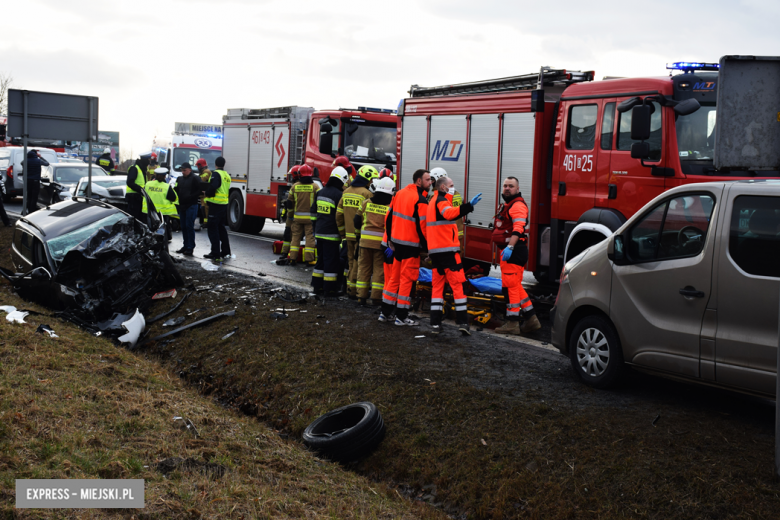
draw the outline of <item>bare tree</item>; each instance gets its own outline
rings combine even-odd
[[[11,74],[3,72],[0,72],[0,114],[7,115],[8,92],[7,92],[13,83],[13,78]]]

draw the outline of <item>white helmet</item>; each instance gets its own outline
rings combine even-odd
[[[430,175],[432,183],[435,183],[439,178],[444,177],[448,177],[448,175],[445,169],[440,167],[436,167],[430,170]]]
[[[111,152],[111,148],[107,147],[103,150],[104,155],[105,154],[110,154]]]
[[[384,193],[391,195],[393,195],[396,185],[392,178],[382,178],[377,181],[375,187],[375,192]]]
[[[340,166],[338,166],[332,170],[330,175],[342,181],[345,185],[348,179],[349,179],[349,175],[345,169]]]

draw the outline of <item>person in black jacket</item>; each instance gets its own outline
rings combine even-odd
[[[37,150],[29,150],[27,156],[26,164],[24,166],[24,171],[25,181],[27,185],[27,210],[26,214],[30,214],[38,209],[37,205],[40,187],[41,173],[41,167],[50,165],[47,161],[41,157]]]
[[[193,252],[195,245],[195,237],[194,224],[197,216],[198,204],[198,200],[201,193],[200,184],[200,177],[192,173],[192,169],[190,164],[185,162],[181,166],[181,170],[182,176],[178,177],[175,190],[179,198],[179,203],[178,210],[179,214],[183,240],[183,247],[176,252],[189,256],[193,256]]]
[[[96,160],[96,164],[103,168],[110,176],[115,168],[115,164],[111,156],[111,149],[107,147],[104,150],[102,155]]]
[[[338,275],[343,269],[340,262],[340,251],[341,237],[336,220],[337,207],[342,195],[343,187],[348,177],[344,168],[335,168],[324,188],[316,192],[310,212],[314,223],[314,232],[317,250],[317,261],[313,274],[311,284],[316,294],[323,294],[327,296],[335,296],[339,294]]]

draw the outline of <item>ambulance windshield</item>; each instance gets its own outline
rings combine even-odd
[[[191,166],[193,170],[197,170],[196,163],[201,157],[206,160],[208,164],[207,168],[212,171],[215,167],[215,160],[223,154],[220,150],[199,149],[191,148],[175,148],[173,152],[173,157],[172,166],[175,171],[181,171],[181,164],[188,162]],[[226,165],[229,171],[229,165]]]
[[[344,126],[344,154],[352,160],[370,160],[385,163],[389,162],[396,163],[396,125],[380,126],[375,124],[359,123],[349,121]]]

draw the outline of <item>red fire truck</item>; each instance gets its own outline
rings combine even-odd
[[[398,119],[395,110],[366,108],[316,111],[309,107],[292,106],[266,109],[230,109],[223,118],[223,155],[226,160],[226,169],[232,177],[228,210],[228,222],[233,231],[261,232],[266,219],[277,219],[289,189],[287,173],[294,164],[309,164],[323,183],[329,178],[334,158],[340,154],[346,155],[357,170],[366,163],[378,168],[389,166],[395,168],[397,143],[396,131]]]
[[[639,209],[658,194],[679,184],[760,176],[778,176],[780,172],[716,171],[713,165],[718,64],[679,63],[668,67],[684,73],[665,77],[630,78],[593,81],[594,73],[543,68],[539,73],[473,83],[426,88],[414,85],[399,109],[399,170],[401,186],[411,181],[411,174],[418,168],[444,167],[466,200],[482,191],[484,199],[466,221],[466,256],[470,261],[493,262],[495,248],[491,245],[492,221],[500,201],[502,179],[511,176],[518,178],[522,194],[530,209],[528,270],[541,282],[556,282],[564,262],[607,237]],[[643,142],[631,138],[632,108],[643,104],[647,105],[649,135]],[[644,153],[634,146],[639,142]]]

